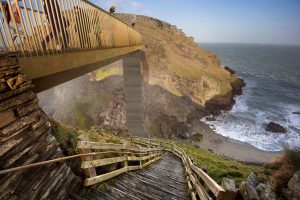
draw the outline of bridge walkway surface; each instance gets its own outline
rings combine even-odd
[[[185,181],[184,174],[185,172],[181,160],[177,157],[171,153],[167,152],[163,154],[162,159],[158,161],[146,168],[142,170],[134,171],[123,174],[116,177],[106,182],[101,183],[105,185],[104,189],[93,189],[88,195],[87,199],[104,200],[116,200],[120,199],[139,200],[158,200],[162,199],[167,200],[181,200],[190,199],[187,185]]]

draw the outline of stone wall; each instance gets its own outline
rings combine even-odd
[[[52,136],[50,124],[47,120],[45,115],[39,107],[37,96],[32,90],[33,86],[30,80],[22,73],[22,69],[18,65],[17,55],[13,53],[0,53],[0,170],[7,169],[27,164],[56,158],[64,156],[58,145],[56,139]],[[66,162],[56,163],[41,167],[24,170],[0,176],[0,199],[68,199],[68,192],[76,193],[81,184],[80,178],[75,176]]]

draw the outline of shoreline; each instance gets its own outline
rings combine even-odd
[[[266,163],[272,160],[281,155],[282,155],[282,151],[269,151],[261,150],[245,142],[240,141],[227,137],[225,137],[217,133],[209,127],[209,125],[199,120],[194,120],[191,124],[190,130],[195,133],[199,133],[203,135],[201,142],[189,141],[193,146],[198,145],[202,148],[209,150],[218,155],[231,158],[232,159],[245,162],[258,163]]]

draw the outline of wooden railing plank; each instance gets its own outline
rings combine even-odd
[[[219,200],[224,192],[225,194],[225,190],[219,185],[209,176],[202,170],[197,167],[193,164],[191,160],[184,150],[180,147],[172,143],[155,139],[138,138],[134,137],[136,138],[132,138],[132,141],[136,143],[147,145],[152,145],[155,143],[159,143],[162,148],[166,151],[170,151],[174,153],[177,156],[181,158],[183,163],[185,167],[186,172],[188,172],[195,175],[193,175],[195,183],[193,185],[198,195],[202,199],[212,199],[207,194],[200,182],[195,180],[199,179],[198,178],[203,180],[204,182],[213,193]]]
[[[101,175],[90,178],[88,178],[86,179],[84,184],[85,186],[89,186],[94,184],[99,183],[114,177],[126,172],[128,171],[127,167],[123,167],[123,168],[117,170]]]
[[[83,149],[96,149],[101,150],[101,149],[105,150],[112,149],[127,149],[126,145],[122,144],[106,143],[93,142],[85,141],[81,141],[79,142],[78,143],[78,148]]]
[[[81,168],[84,169],[93,167],[97,167],[107,165],[116,163],[125,161],[126,159],[127,161],[127,156],[123,156],[121,157],[107,158],[94,160],[90,161],[86,161],[82,162]]]

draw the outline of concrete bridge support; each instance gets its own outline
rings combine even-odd
[[[123,59],[123,68],[124,84],[124,88],[126,107],[126,113],[127,127],[130,135],[138,136],[143,137],[147,137],[146,132],[143,126],[142,103],[142,87],[143,79],[141,71],[141,57],[143,53],[140,51]]]

